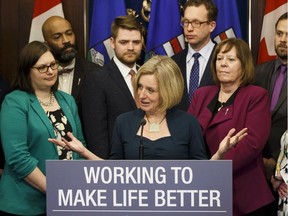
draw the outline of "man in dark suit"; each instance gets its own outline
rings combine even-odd
[[[142,44],[142,27],[135,17],[130,15],[117,17],[113,22],[110,43],[115,53],[115,55],[109,63],[103,66],[101,70],[89,74],[84,84],[83,93],[83,103],[82,109],[84,134],[87,144],[88,149],[100,157],[104,158],[108,158],[111,148],[111,140],[114,124],[116,119],[119,114],[133,110],[137,108],[136,103],[134,100],[134,94],[132,86],[132,82],[133,74],[130,74],[131,70],[137,73],[136,62],[141,54]]]
[[[181,24],[184,30],[184,34],[188,44],[187,48],[179,53],[172,57],[177,64],[180,68],[183,75],[185,85],[184,89],[184,93],[180,104],[176,107],[182,110],[187,111],[190,103],[189,98],[189,93],[191,93],[191,99],[194,92],[190,92],[190,87],[189,87],[191,71],[195,61],[193,54],[198,52],[201,56],[199,58],[199,74],[197,83],[197,87],[214,84],[212,74],[210,70],[210,65],[212,54],[216,44],[211,40],[210,36],[216,26],[216,21],[218,14],[218,10],[215,4],[210,0],[188,0],[184,7],[184,16],[183,20]]]
[[[93,63],[77,57],[78,49],[76,41],[76,38],[71,25],[67,20],[62,17],[58,16],[50,16],[43,24],[42,29],[42,33],[45,41],[49,47],[50,47],[55,58],[59,63],[59,69],[58,67],[59,75],[59,89],[71,95],[75,98],[78,108],[81,109],[81,95],[82,84],[84,81],[86,74],[101,67]]]
[[[267,142],[263,150],[263,158],[266,171],[266,178],[269,183],[273,174],[274,176],[277,159],[280,152],[280,140],[282,135],[287,128],[287,46],[288,24],[287,12],[280,17],[276,23],[275,28],[275,34],[274,41],[275,51],[278,57],[274,60],[269,61],[256,66],[255,72],[256,76],[256,84],[268,90],[271,98],[271,128],[269,137]],[[279,86],[280,93],[276,96],[275,90]],[[281,72],[284,77],[282,82],[278,79],[281,75]],[[277,206],[278,198],[277,200],[277,195],[275,192],[276,200],[275,205]],[[274,106],[273,104],[274,99],[276,104]],[[277,212],[277,208],[275,212],[275,215]]]

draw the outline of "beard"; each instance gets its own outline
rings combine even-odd
[[[116,53],[115,54],[120,61],[125,64],[129,66],[131,66],[135,64],[139,58],[140,57],[140,53],[134,52],[126,52],[120,55]]]
[[[275,51],[277,55],[281,60],[286,61],[287,61],[287,45],[282,43],[281,43],[277,45],[275,45]]]
[[[59,49],[55,47],[51,47],[53,51],[53,54],[56,60],[63,63],[67,63],[74,59],[76,56],[78,52],[78,48],[77,45],[73,45],[69,43],[68,44],[64,44],[66,45],[61,49]],[[69,50],[65,50],[68,49],[69,47]]]

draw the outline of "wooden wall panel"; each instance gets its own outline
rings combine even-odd
[[[252,27],[251,44],[251,49],[255,63],[256,61],[257,63],[259,45],[260,41],[261,33],[263,18],[265,7],[266,0],[251,0],[251,6],[253,9],[251,12],[251,23]]]

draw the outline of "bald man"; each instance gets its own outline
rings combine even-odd
[[[74,32],[71,25],[69,21],[62,17],[58,16],[52,16],[47,19],[43,24],[42,28],[42,32],[45,42],[51,49],[53,53],[55,58],[59,63],[59,85],[58,89],[72,95],[75,99],[79,109],[81,109],[81,98],[82,84],[84,81],[86,74],[94,70],[98,70],[100,66],[81,58],[77,57],[78,49]],[[80,116],[82,111],[79,111]]]

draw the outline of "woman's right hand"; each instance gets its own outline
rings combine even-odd
[[[71,141],[68,142],[65,138],[62,137],[61,140],[53,139],[54,138],[50,138],[47,140],[59,146],[67,149],[77,153],[81,155],[83,154],[85,150],[85,146],[76,138],[74,136],[71,132],[68,132],[67,134]]]
[[[59,146],[60,146],[77,153],[83,157],[89,160],[101,160],[103,159],[94,154],[90,151],[70,132],[66,133],[71,140],[71,141],[68,142],[65,138],[62,137],[61,140],[54,139],[52,138],[48,138],[48,142],[49,141]]]

